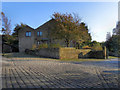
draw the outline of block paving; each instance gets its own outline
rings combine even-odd
[[[44,58],[7,58],[3,57],[2,62],[2,88],[37,88],[61,88],[119,88],[119,70],[118,61],[113,59],[114,60],[102,61],[91,61],[79,62],[67,61],[51,60]]]

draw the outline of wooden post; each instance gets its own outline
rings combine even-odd
[[[104,58],[107,59],[106,47],[105,45],[104,48]]]

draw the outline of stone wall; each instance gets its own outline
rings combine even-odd
[[[84,55],[91,51],[90,49],[82,49],[68,48],[60,48],[60,59],[67,59],[65,58],[72,59],[78,59],[79,57],[79,53],[82,53]],[[81,56],[80,58],[82,58]]]
[[[51,58],[55,58],[59,59],[60,58],[59,55],[59,48],[42,48],[36,52],[36,55],[39,56]]]
[[[54,58],[59,59],[60,58],[59,55],[59,48],[42,48],[39,50],[28,50],[30,49],[25,50],[25,53],[33,55],[36,55],[41,57]]]
[[[101,59],[105,59],[105,55],[103,51],[91,51],[85,55],[85,58],[92,58]]]
[[[60,54],[59,52],[60,56],[60,59],[72,59],[85,58],[90,58],[103,59],[105,58],[105,54],[104,51],[93,51],[90,49],[82,49],[68,48],[60,48]]]
[[[86,58],[91,58],[104,59],[105,57],[104,52],[102,51],[91,51],[91,49],[82,49],[68,48],[42,48],[39,50],[34,50],[36,51],[30,50],[26,52],[29,54],[33,54],[38,56],[51,58],[62,59],[71,59]]]

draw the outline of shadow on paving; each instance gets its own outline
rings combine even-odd
[[[19,73],[18,75],[16,74],[10,76],[10,77],[5,76],[7,75],[3,75],[2,79],[3,79],[7,78],[4,81],[8,83],[9,77],[10,79],[12,81],[9,81],[13,83],[10,85],[14,88],[16,84],[16,79],[17,81],[21,87],[22,88],[24,88],[21,83],[21,80],[28,88],[32,89],[30,88],[104,88],[108,87],[109,88],[113,88],[118,87],[118,82],[114,82],[114,74],[117,74],[116,71],[112,70],[113,71],[107,70],[106,70],[100,73],[94,74],[89,72],[85,72],[85,71],[78,69],[80,70],[67,70],[66,68],[65,72],[54,72],[54,69],[52,72],[53,67],[52,69],[48,69],[51,67],[47,66],[47,69],[48,71],[51,70],[51,73],[46,72],[42,71],[40,74],[39,70],[37,71],[34,70],[34,67],[32,67],[33,63],[31,66],[24,65],[28,68],[22,68],[25,66],[21,67],[20,65],[16,66],[12,66],[11,70],[15,71],[15,69],[19,71]],[[78,64],[87,65],[91,65],[102,66],[105,62],[105,64],[109,64],[111,62],[100,61],[97,61],[93,62],[67,62],[69,63]],[[11,54],[11,57],[15,57],[24,58],[22,57],[29,58],[34,58],[34,57],[34,56],[23,54],[18,53],[15,53]],[[10,67],[11,65],[12,64],[8,64],[4,63],[3,65],[3,69],[5,67]],[[21,60],[24,61],[34,61],[32,60]],[[36,66],[37,69],[41,68],[40,66]],[[29,67],[31,68],[30,70],[28,69]],[[9,61],[13,61],[15,60],[11,60]],[[13,78],[15,78],[15,82],[14,80]],[[63,60],[61,63],[64,62]],[[39,58],[37,57],[35,57],[35,58]],[[113,64],[116,65],[116,64],[117,63]],[[21,68],[21,70],[18,69]],[[60,63],[59,61],[58,63]],[[26,73],[28,74],[25,74]]]
[[[38,58],[38,56],[29,55],[24,53],[5,53],[5,55],[3,56],[10,58]]]
[[[99,67],[103,67],[116,68],[120,68],[120,64],[119,66],[120,62],[120,61],[91,61],[93,62],[89,61],[87,61],[83,62],[85,61],[77,62],[76,62],[73,61],[69,63],[78,64],[87,65],[91,65]],[[63,63],[64,63],[64,62],[63,61]]]
[[[99,73],[98,75],[87,72],[81,71],[83,70],[76,72],[77,71],[72,71],[70,70],[63,73],[55,74],[54,72],[54,75],[46,72],[41,73],[38,71],[35,72],[33,68],[30,69],[32,70],[25,69],[27,70],[23,69],[24,70],[19,72],[19,75],[14,74],[9,77],[5,77],[7,76],[5,75],[4,74],[2,78],[4,79],[6,78],[6,82],[8,82],[8,78],[11,78],[12,81],[12,85],[11,86],[17,85],[16,84],[16,83],[12,78],[16,78],[17,82],[21,87],[22,89],[22,84],[20,84],[21,82],[19,81],[23,81],[25,85],[29,88],[57,88],[55,87],[60,88],[106,88],[106,86],[110,88],[115,88],[116,86],[116,88],[119,86],[113,85],[115,84],[111,82],[112,78],[113,78],[112,74],[108,77],[110,78],[109,80],[105,80],[105,81],[100,78],[101,75]],[[18,69],[20,69],[16,66],[15,68]],[[23,73],[25,73],[26,71],[27,75]],[[14,68],[10,68],[12,69],[11,70],[13,69],[14,71]],[[106,72],[108,71],[103,71]],[[47,74],[44,74],[45,73]]]
[[[108,71],[102,71],[105,73],[117,74],[120,74],[120,70],[112,70]]]

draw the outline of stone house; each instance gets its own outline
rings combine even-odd
[[[39,27],[35,29],[34,29],[27,25],[26,24],[23,28],[19,29],[18,33],[19,45],[19,52],[25,52],[26,49],[32,49],[33,45],[36,45],[37,46],[41,44],[46,43],[48,44],[49,42],[52,43],[56,44],[59,43],[60,45],[65,47],[66,45],[64,41],[64,40],[53,39],[53,38],[50,34],[51,30],[52,31],[51,27],[54,27],[55,24],[54,23],[55,20],[52,19],[50,20]],[[91,49],[83,49],[67,48],[54,48],[56,49],[50,48],[43,48],[38,51],[32,52],[34,51],[28,50],[26,51],[29,51],[25,53],[41,56],[45,57],[58,58],[63,59],[67,58],[70,59],[77,58],[75,59],[82,58],[105,58],[104,52],[102,51],[100,51],[92,52]],[[73,43],[71,41],[70,43],[70,47],[73,47]]]
[[[19,45],[19,51],[22,52],[23,52],[27,49],[31,49],[34,44],[37,46],[40,44],[44,43],[48,43],[48,42],[52,43],[56,43],[57,44],[58,43],[63,46],[66,46],[64,41],[62,40],[53,40],[52,37],[49,36],[50,31],[51,31],[50,27],[53,27],[54,20],[52,19],[50,20],[39,27],[35,29],[34,29],[27,25],[26,26],[22,28],[23,29],[18,31]]]

